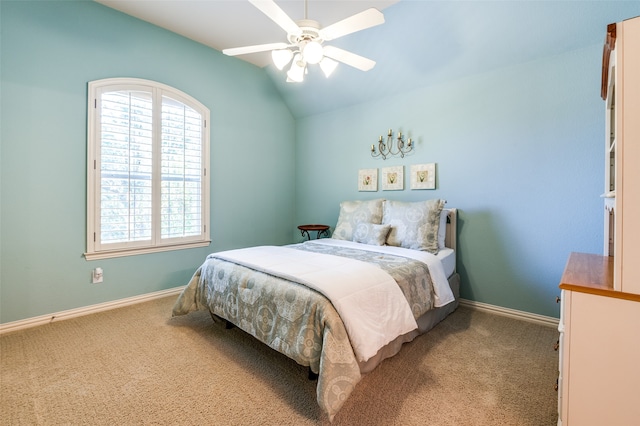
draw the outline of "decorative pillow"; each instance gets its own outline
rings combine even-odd
[[[389,224],[392,228],[387,238],[387,244],[393,246],[398,246],[411,249],[426,251],[434,254],[438,254],[438,233],[440,222],[440,217],[445,201],[439,199],[427,200],[429,201],[414,202],[386,201],[384,207],[383,224]]]
[[[340,212],[337,224],[331,237],[336,239],[352,241],[354,231],[357,225],[361,223],[367,223],[380,224],[382,220],[382,213],[383,199],[378,199],[367,201],[345,201],[340,204]]]
[[[446,236],[446,227],[447,219],[450,209],[445,209],[443,208],[440,215],[440,219],[438,233],[438,246],[440,250],[446,248],[445,242]]]
[[[391,229],[391,225],[380,225],[369,223],[361,223],[357,225],[353,235],[353,241],[355,242],[380,246],[385,245],[387,237]]]

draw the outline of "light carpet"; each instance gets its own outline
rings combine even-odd
[[[315,382],[307,379],[307,370],[236,328],[228,331],[221,322],[213,322],[208,312],[198,312],[182,317],[171,318],[171,308],[174,296],[11,333],[0,337],[0,425],[329,425],[328,420],[316,405]],[[553,347],[559,334],[554,328],[516,320],[460,307],[430,332],[403,346],[403,350],[363,378],[334,420],[334,425],[497,425],[532,426],[555,425],[557,420],[557,394],[554,387],[557,376],[558,356]]]

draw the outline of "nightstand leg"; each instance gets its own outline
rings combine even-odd
[[[306,236],[310,241],[310,236],[309,232],[305,230],[301,230],[301,233],[304,238]]]

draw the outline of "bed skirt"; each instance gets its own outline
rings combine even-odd
[[[381,363],[384,359],[389,358],[395,355],[400,351],[403,344],[412,341],[418,336],[427,332],[444,319],[458,307],[459,303],[459,297],[460,279],[459,274],[455,273],[449,277],[448,281],[454,295],[455,301],[441,307],[430,310],[417,319],[418,329],[398,337],[379,350],[378,353],[365,362],[359,362],[360,371],[363,374],[370,372]]]

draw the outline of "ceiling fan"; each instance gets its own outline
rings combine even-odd
[[[225,49],[221,52],[227,55],[234,56],[272,50],[272,58],[276,67],[281,70],[291,62],[291,66],[287,73],[287,82],[302,82],[307,71],[307,64],[318,64],[327,78],[332,73],[340,62],[366,72],[375,66],[375,61],[336,47],[322,44],[325,42],[384,23],[384,15],[377,9],[371,8],[351,16],[329,26],[321,28],[319,23],[313,20],[307,19],[307,0],[305,0],[305,19],[295,22],[272,0],[248,0],[252,4],[287,32],[288,43],[281,42]]]

